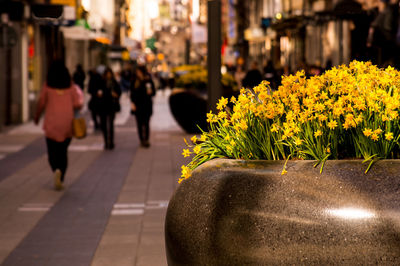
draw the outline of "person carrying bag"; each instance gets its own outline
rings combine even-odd
[[[86,122],[85,118],[80,115],[79,111],[75,111],[72,128],[73,130],[73,137],[77,139],[82,139],[86,137],[87,133],[87,129]]]
[[[64,179],[68,163],[68,154],[67,150],[73,136],[73,128],[74,110],[80,109],[84,104],[83,94],[79,88],[71,80],[70,74],[63,62],[57,60],[52,63],[49,68],[46,81],[41,91],[34,122],[38,125],[41,114],[45,112],[43,127],[45,133],[49,163],[54,174],[54,186],[56,190],[62,190]]]

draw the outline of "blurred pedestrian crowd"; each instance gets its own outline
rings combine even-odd
[[[131,102],[131,114],[136,117],[139,138],[142,147],[150,147],[150,120],[152,113],[152,97],[156,94],[156,89],[152,75],[145,65],[138,65],[134,67],[128,63],[118,78],[110,67],[102,65],[88,71],[88,80],[82,66],[78,64],[72,76],[62,60],[55,60],[49,67],[46,80],[42,88],[35,117],[35,123],[38,124],[41,116],[44,112],[43,130],[45,134],[49,163],[54,175],[54,183],[55,189],[59,190],[63,189],[63,184],[68,164],[68,147],[74,135],[73,130],[73,119],[80,116],[79,111],[84,105],[84,96],[86,91],[89,95],[88,108],[91,114],[95,131],[101,131],[104,139],[104,150],[111,150],[115,149],[114,132],[114,121],[117,113],[121,111],[120,98],[123,93],[129,94]]]

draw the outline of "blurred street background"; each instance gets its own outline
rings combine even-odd
[[[148,149],[139,146],[135,121],[129,116],[129,100],[123,97],[121,101],[123,108],[116,120],[115,150],[104,152],[101,132],[89,132],[89,136],[82,140],[73,140],[69,148],[69,163],[64,190],[60,192],[53,189],[52,173],[48,165],[45,142],[41,128],[30,123],[10,128],[0,135],[0,235],[0,262],[5,265],[166,265],[164,242],[164,218],[169,199],[178,183],[177,179],[180,175],[180,166],[185,162],[180,152],[184,146],[183,138],[189,138],[178,126],[170,114],[166,96],[159,93],[154,100],[155,108],[151,123],[151,134],[152,146]]]
[[[303,69],[308,76],[317,75],[330,68],[356,60],[369,61],[381,67],[400,67],[399,47],[400,43],[399,0],[129,0],[0,0],[0,262],[4,265],[166,265],[163,226],[168,201],[177,185],[181,165],[188,161],[181,154],[185,144],[183,140],[200,133],[199,126],[206,131],[205,113],[214,108],[218,97],[238,96],[241,86],[250,88],[263,80],[268,80],[273,91],[279,87],[282,75],[288,75]],[[53,175],[47,162],[46,145],[41,124],[37,125],[33,123],[41,90],[50,65],[56,59],[65,63],[75,83],[79,85],[85,97],[85,105],[80,112],[87,122],[88,136],[81,140],[74,139],[69,147],[69,164],[64,191],[53,190]],[[105,150],[102,135],[96,128],[92,118],[90,82],[93,73],[101,74],[107,66],[111,68],[122,91],[120,100],[121,108],[115,119],[115,149]],[[150,148],[139,141],[136,120],[131,114],[130,94],[138,67],[145,67],[154,82],[156,94],[153,98],[153,115],[150,122]]]

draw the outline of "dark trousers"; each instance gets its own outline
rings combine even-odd
[[[136,115],[137,126],[138,130],[139,138],[141,142],[150,140],[149,139],[150,131],[149,124],[150,120],[150,116],[138,115]]]
[[[62,173],[61,177],[61,181],[64,181],[64,176],[67,168],[68,162],[68,154],[67,150],[69,145],[71,141],[71,138],[67,138],[66,140],[62,142],[58,142],[48,138],[46,138],[47,147],[48,155],[48,160],[53,172],[57,169],[59,169]]]
[[[100,124],[99,126],[100,122],[97,120],[99,120],[98,117],[98,113],[95,111],[91,111],[92,121],[93,119],[94,125],[95,130],[101,129],[100,128]]]
[[[110,113],[112,114],[101,114],[100,116],[101,128],[103,135],[106,149],[107,148],[113,148],[114,146],[114,123],[115,113]]]

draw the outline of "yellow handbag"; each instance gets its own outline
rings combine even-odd
[[[74,118],[73,121],[72,130],[73,128],[73,137],[78,139],[82,139],[82,138],[86,137],[86,122],[84,118],[82,117],[78,117],[80,118]]]
[[[74,117],[72,123],[72,134],[74,138],[81,139],[85,137],[86,137],[87,132],[86,131],[86,122],[84,117],[82,117],[78,109],[75,109],[73,108]],[[79,92],[79,88],[77,86],[73,87]],[[72,103],[74,102],[72,94],[71,95],[72,99]]]

